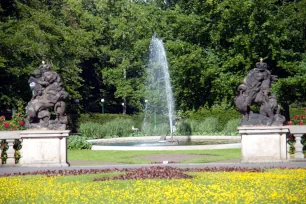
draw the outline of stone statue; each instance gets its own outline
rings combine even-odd
[[[34,71],[35,77],[30,77],[28,81],[33,94],[31,100],[27,105],[26,109],[28,124],[27,123],[28,128],[44,128],[58,130],[62,130],[66,129],[66,124],[68,123],[67,116],[65,112],[65,104],[64,100],[67,98],[68,94],[64,90],[62,86],[61,79],[59,75],[51,70],[51,64],[45,64],[44,60],[37,70]],[[54,111],[55,116],[53,119],[50,111]]]
[[[275,125],[282,125],[285,120],[284,116],[280,115],[280,106],[277,104],[276,97],[271,95],[270,89],[272,82],[277,80],[277,76],[271,74],[271,73],[267,68],[267,64],[263,62],[261,58],[260,62],[256,63],[256,68],[250,70],[247,76],[244,80],[242,84],[238,88],[237,92],[237,96],[235,99],[235,103],[237,108],[243,116],[241,123],[241,125],[268,125],[266,126]],[[259,113],[253,113],[250,108],[251,104],[256,104],[260,105],[260,109]]]

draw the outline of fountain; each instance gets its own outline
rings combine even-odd
[[[175,111],[173,94],[170,81],[170,77],[167,60],[166,54],[162,40],[157,38],[155,33],[151,41],[150,47],[149,62],[147,72],[147,81],[146,92],[145,115],[144,122],[142,128],[144,131],[147,127],[148,123],[148,118],[153,117],[154,125],[154,129],[156,129],[156,121],[157,115],[162,116],[167,116],[169,121],[170,133],[171,137],[171,141],[173,141],[174,124],[174,117]],[[163,136],[160,140],[165,141],[167,137]]]
[[[168,132],[162,136],[155,136],[151,136],[141,137],[113,138],[107,139],[87,140],[92,143],[93,143],[92,150],[185,150],[190,149],[195,150],[233,148],[240,148],[240,137],[232,136],[211,136],[207,137],[197,136],[176,136],[176,140],[173,140],[175,111],[173,95],[170,82],[170,77],[166,55],[162,40],[158,39],[155,33],[151,39],[149,61],[147,71],[147,79],[145,96],[144,107],[145,116],[143,121],[142,130],[147,136],[147,130],[152,130],[149,128],[154,127],[154,133],[159,132],[159,134],[165,125]],[[166,135],[169,135],[169,128],[170,130],[171,139],[166,141]],[[160,124],[157,128],[157,119]]]

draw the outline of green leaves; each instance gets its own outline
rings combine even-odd
[[[172,84],[176,101],[176,108],[183,110],[199,109],[205,105],[213,106],[226,103],[230,106],[238,85],[247,73],[262,56],[272,73],[279,76],[279,80],[273,88],[280,100],[293,103],[298,100],[305,101],[305,30],[306,20],[305,9],[306,1],[283,1],[267,0],[245,1],[238,0],[228,1],[217,1],[177,0],[165,1],[87,0],[77,1],[73,0],[15,1],[8,0],[0,3],[0,109],[7,109],[18,103],[28,101],[31,96],[27,81],[33,70],[44,60],[52,63],[54,69],[62,76],[65,88],[69,93],[71,99],[77,98],[81,100],[81,106],[88,111],[97,112],[101,109],[99,102],[102,97],[106,99],[106,112],[121,112],[121,102],[126,101],[129,113],[141,111],[142,107],[150,40],[155,31],[163,40],[167,54]]]

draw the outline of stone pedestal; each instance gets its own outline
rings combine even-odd
[[[20,137],[22,140],[22,145],[21,154],[20,165],[25,166],[46,167],[65,167],[69,166],[67,159],[67,138],[69,135],[70,130],[28,130],[20,132]]]
[[[257,163],[278,162],[287,162],[289,158],[287,158],[287,143],[286,139],[289,129],[285,126],[242,126],[238,128],[239,132],[241,135],[241,144],[242,158],[241,163]]]

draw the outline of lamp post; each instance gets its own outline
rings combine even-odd
[[[104,100],[105,102],[104,98],[101,99],[102,107],[102,114],[104,114]]]
[[[156,129],[156,124],[157,122],[156,111],[154,107],[154,129]]]
[[[123,114],[125,114],[125,110],[124,112],[125,107],[125,103],[122,103],[122,108],[123,106],[122,113]]]

